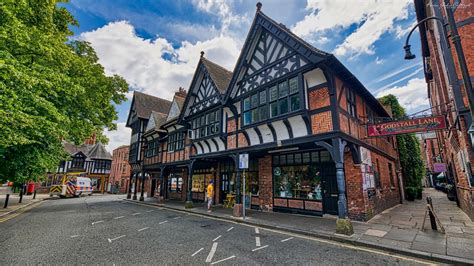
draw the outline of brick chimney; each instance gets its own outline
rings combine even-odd
[[[175,96],[183,98],[185,98],[187,94],[187,92],[184,88],[180,87],[179,88],[177,92],[175,92]]]
[[[85,144],[93,145],[96,144],[96,133],[93,133],[89,138],[85,140]]]

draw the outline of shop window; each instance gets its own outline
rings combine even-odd
[[[171,192],[175,193],[177,192],[181,192],[182,190],[183,179],[181,174],[179,173],[172,173],[168,178],[168,191]]]
[[[159,143],[157,139],[156,139],[149,142],[147,148],[145,152],[145,156],[148,157],[153,157],[157,155],[158,155],[159,149]]]
[[[354,90],[347,88],[346,89],[347,108],[347,111],[351,116],[356,117],[356,95]]]
[[[279,166],[273,167],[274,185],[274,194],[276,197],[301,199],[322,200],[321,177],[319,167],[314,164],[310,165]]]

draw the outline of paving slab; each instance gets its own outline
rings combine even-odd
[[[384,238],[388,239],[401,241],[412,242],[414,239],[416,235],[417,231],[394,228],[395,229],[390,230],[384,237]]]
[[[440,245],[435,243],[431,243],[414,241],[415,242],[412,242],[411,248],[416,250],[428,252],[432,253],[445,254],[446,254],[446,245]]]
[[[381,238],[385,236],[387,233],[387,231],[378,230],[372,229],[368,229],[364,234],[369,236],[373,236]]]

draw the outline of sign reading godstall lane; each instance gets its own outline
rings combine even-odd
[[[446,124],[444,116],[429,116],[431,117],[413,118],[415,119],[406,120],[394,121],[368,125],[368,136],[372,137],[403,134],[430,131],[446,129]]]

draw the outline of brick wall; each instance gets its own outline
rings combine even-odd
[[[311,120],[312,132],[314,134],[319,134],[332,131],[333,129],[331,113],[331,111],[325,111],[327,112],[318,113],[311,116]]]
[[[395,162],[390,160],[386,157],[379,154],[371,150],[371,157],[373,163],[378,161],[379,165],[375,170],[379,169],[381,187],[375,189],[375,195],[370,198],[368,196],[368,192],[363,190],[363,178],[360,165],[355,165],[349,152],[344,154],[344,167],[346,182],[347,199],[348,209],[348,214],[350,219],[365,221],[370,219],[375,215],[386,209],[399,204],[400,200],[400,195],[398,187],[398,179],[395,170]],[[391,186],[388,162],[392,162],[392,174],[394,186]]]
[[[227,141],[227,149],[232,149],[236,148],[236,136],[234,133],[236,130],[236,120],[234,119],[228,119],[227,122],[227,134],[228,132]]]
[[[328,88],[319,88],[321,89],[314,90],[309,92],[309,104],[310,110],[313,110],[325,107],[330,105],[330,97]]]
[[[243,133],[239,133],[238,136],[238,146],[239,148],[248,146],[248,144],[247,140],[244,135]]]
[[[273,203],[273,198],[272,165],[272,158],[270,154],[265,157],[258,159],[259,175],[259,200],[261,205],[265,206],[268,205],[271,210]]]

